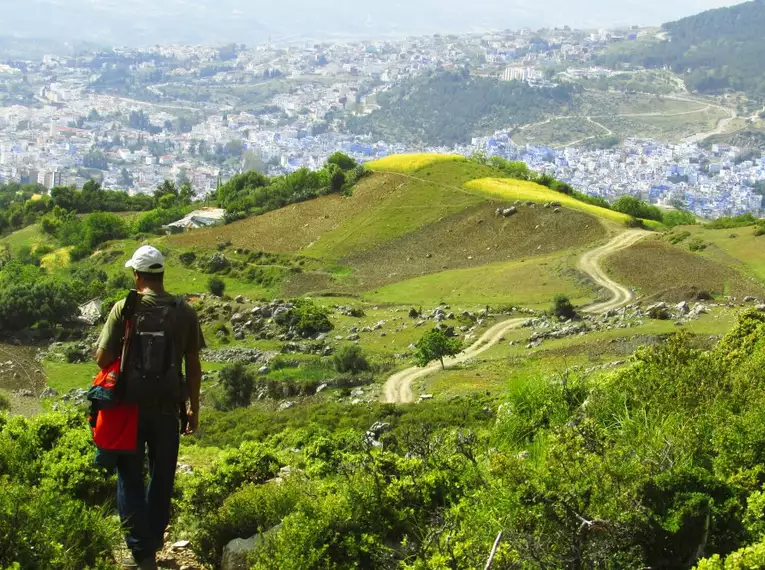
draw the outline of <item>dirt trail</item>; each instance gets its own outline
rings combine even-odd
[[[587,274],[598,284],[610,292],[612,296],[610,300],[592,305],[583,310],[588,313],[600,314],[627,304],[632,300],[632,291],[610,279],[599,264],[606,256],[631,246],[650,233],[643,230],[630,230],[618,235],[605,245],[584,254],[580,260],[580,269]],[[415,401],[412,385],[416,381],[437,372],[441,367],[439,361],[424,368],[414,367],[402,371],[390,377],[385,384],[383,392],[383,401],[387,403],[411,403]],[[520,328],[527,318],[516,318],[498,323],[484,333],[478,341],[456,357],[444,359],[446,368],[463,363],[480,355],[498,343],[509,330]]]

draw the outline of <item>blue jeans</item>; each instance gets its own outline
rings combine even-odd
[[[180,434],[179,420],[177,414],[141,409],[139,417],[137,453],[119,456],[117,463],[118,484],[117,489],[117,504],[121,520],[126,532],[125,539],[137,562],[151,557],[163,547],[164,534],[170,519],[170,510],[178,455]],[[145,485],[144,467],[147,447],[148,451],[148,485]]]

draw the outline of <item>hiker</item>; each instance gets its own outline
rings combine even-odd
[[[198,428],[199,398],[201,378],[200,350],[206,346],[196,313],[186,302],[166,292],[164,286],[165,259],[160,251],[150,245],[139,248],[125,266],[133,270],[135,288],[138,293],[133,329],[126,351],[122,350],[124,325],[122,312],[125,305],[124,299],[115,304],[97,342],[96,362],[101,369],[106,369],[122,357],[122,371],[118,383],[121,400],[138,407],[137,447],[135,453],[121,454],[115,459],[118,478],[117,498],[119,514],[126,532],[125,540],[132,554],[123,561],[123,568],[156,569],[156,552],[161,550],[169,520],[181,429],[181,416],[186,416],[186,434],[192,434]],[[144,465],[148,447],[148,487],[144,487]],[[182,375],[182,365],[185,361],[185,381]]]

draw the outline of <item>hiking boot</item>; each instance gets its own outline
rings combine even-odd
[[[158,568],[155,555],[151,555],[150,557],[143,559],[139,562],[136,561],[132,553],[123,558],[121,564],[123,570],[158,570]]]

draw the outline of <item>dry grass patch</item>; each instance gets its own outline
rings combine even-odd
[[[383,171],[412,172],[439,162],[458,161],[466,161],[465,157],[458,155],[424,153],[422,154],[408,154],[392,155],[366,164],[370,169]]]

